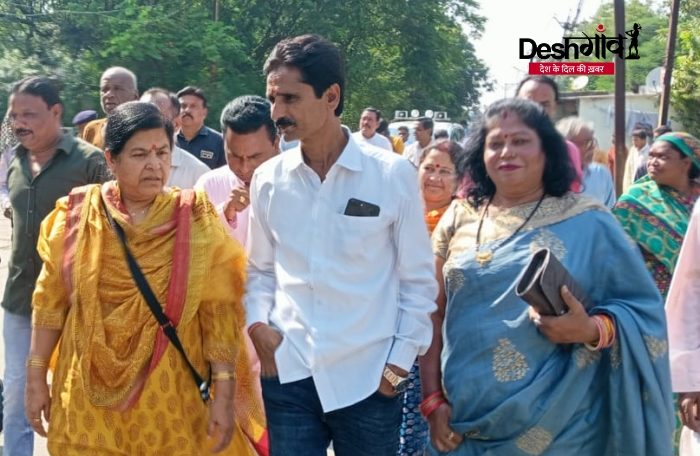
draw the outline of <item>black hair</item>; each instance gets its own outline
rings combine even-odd
[[[464,169],[460,169],[458,165],[464,158],[465,151],[459,144],[448,139],[443,139],[436,141],[426,148],[420,158],[420,164],[424,161],[428,154],[433,150],[437,150],[448,154],[453,165],[455,166],[457,183],[460,184],[464,175]]]
[[[662,125],[660,126],[659,126],[653,130],[653,135],[655,138],[662,135],[666,133],[672,132],[672,128],[666,125]]]
[[[377,121],[383,120],[382,119],[382,115],[380,110],[376,108],[372,107],[367,107],[361,112],[370,112],[375,114]]]
[[[646,140],[647,138],[647,133],[645,129],[640,128],[633,130],[633,131],[631,136],[640,138],[641,139]]]
[[[269,102],[260,96],[245,95],[236,98],[229,102],[224,108],[221,115],[221,129],[224,134],[227,128],[238,134],[246,134],[255,132],[264,126],[271,142],[275,141],[277,134],[275,124],[271,117],[271,107]]]
[[[434,126],[434,120],[428,117],[421,117],[417,119],[417,122],[425,129],[431,130],[431,134],[432,133]]]
[[[184,96],[191,95],[196,97],[202,100],[204,108],[207,108],[207,100],[203,90],[201,88],[194,86],[186,86],[186,87],[177,92],[178,99]]]
[[[688,172],[689,179],[694,180],[700,177],[700,168],[699,168],[693,163],[691,163],[691,166]]]
[[[381,118],[379,121],[376,131],[379,134],[385,136],[390,139],[390,132],[388,127],[388,123],[385,118]]]
[[[540,105],[529,100],[521,99],[505,99],[496,102],[488,107],[484,116],[473,129],[465,144],[465,153],[457,165],[458,169],[464,174],[468,173],[474,185],[468,192],[468,198],[473,205],[478,206],[486,199],[493,197],[496,191],[495,184],[487,174],[484,157],[487,136],[491,128],[491,121],[505,112],[513,112],[529,128],[535,131],[540,139],[542,150],[545,156],[545,165],[542,178],[545,194],[556,197],[562,196],[568,192],[576,174],[574,167],[569,157],[568,150],[565,140],[559,133],[546,113]]]
[[[441,130],[437,130],[434,134],[434,138],[435,140],[440,139],[449,139],[449,133],[448,131],[444,129],[439,129]]]
[[[532,75],[526,77],[520,81],[515,92],[516,98],[519,94],[521,89],[527,82],[532,81],[537,83],[549,85],[554,92],[555,97],[555,101],[559,101],[559,89],[557,83],[550,77],[543,75]]]
[[[320,98],[327,89],[334,84],[338,84],[340,88],[340,98],[335,111],[335,116],[339,116],[343,113],[345,85],[345,71],[343,59],[337,46],[319,35],[308,34],[282,40],[275,46],[264,64],[263,71],[266,76],[284,66],[292,67],[298,69],[301,74],[302,81],[312,87],[317,98]]]
[[[27,94],[39,97],[46,103],[49,108],[57,104],[62,104],[56,82],[46,77],[40,76],[31,76],[23,79],[15,83],[10,92],[10,95],[23,94]]]
[[[118,156],[122,151],[125,145],[133,135],[142,130],[163,129],[172,148],[174,130],[172,123],[163,116],[158,107],[151,103],[136,101],[131,101],[120,105],[108,116],[104,131],[105,145],[105,149],[109,150],[112,156]]]

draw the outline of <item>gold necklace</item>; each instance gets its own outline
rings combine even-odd
[[[142,215],[146,213],[150,207],[151,206],[148,206],[144,208],[136,211],[129,211],[129,215],[133,218],[139,215]]]
[[[496,250],[509,241],[523,229],[536,213],[544,199],[546,194],[543,193],[534,208],[524,221],[512,234],[502,241],[487,250],[481,251],[481,232],[485,216],[492,201],[493,197],[490,198],[485,207],[480,218],[476,236],[475,259],[482,268],[492,261]]]

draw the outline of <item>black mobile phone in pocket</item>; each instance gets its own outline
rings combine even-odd
[[[377,205],[354,198],[350,198],[347,203],[345,210],[343,214],[348,216],[367,217],[376,217],[380,214],[380,209]]]

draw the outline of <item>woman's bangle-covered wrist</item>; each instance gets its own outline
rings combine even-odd
[[[47,370],[49,366],[49,358],[46,358],[34,355],[30,355],[26,361],[26,366],[29,370],[31,368],[38,369]]]
[[[447,402],[441,390],[427,396],[421,403],[419,407],[422,414],[424,418],[428,418],[435,410]]]
[[[612,319],[610,316],[603,314],[596,314],[591,317],[598,331],[598,339],[595,343],[589,344],[591,343],[584,344],[588,349],[594,351],[598,351],[612,346],[615,340],[616,334],[616,330]]]

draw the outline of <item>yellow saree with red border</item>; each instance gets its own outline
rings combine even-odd
[[[58,200],[56,208],[43,223],[38,249],[44,264],[33,299],[33,326],[62,330],[57,365],[53,376],[51,418],[49,425],[48,448],[53,455],[204,455],[216,441],[207,437],[208,407],[202,402],[181,354],[167,342],[130,275],[120,243],[108,223],[100,204],[101,193],[113,217],[125,230],[129,246],[166,314],[173,321],[190,360],[201,375],[208,375],[210,362],[235,363],[237,379],[235,399],[236,428],[232,444],[221,454],[242,455],[265,454],[266,433],[262,406],[255,398],[249,364],[240,330],[244,320],[242,306],[245,278],[245,258],[240,246],[229,238],[210,203],[202,193],[188,195],[175,189],[158,195],[143,223],[133,226],[120,200],[118,186],[114,182],[75,189],[69,197]]]

